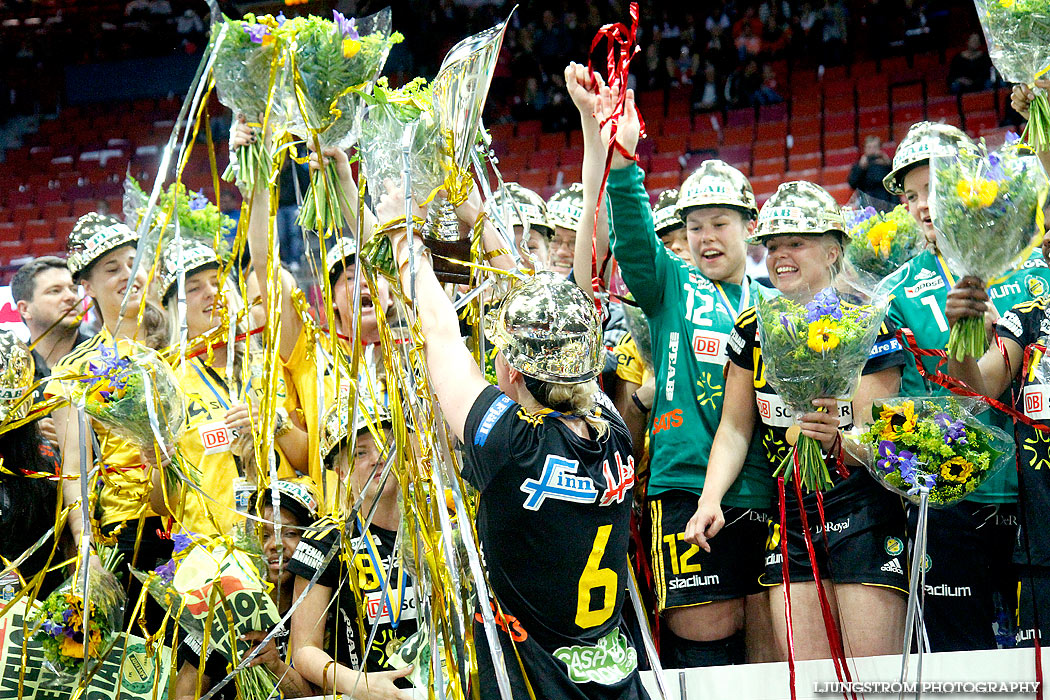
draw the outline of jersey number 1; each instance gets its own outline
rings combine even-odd
[[[618,576],[614,570],[600,567],[612,529],[612,524],[599,527],[585,568],[579,580],[577,610],[575,621],[578,627],[585,629],[599,626],[607,621],[613,613],[617,596]],[[597,611],[591,609],[594,599],[600,596],[604,603]]]

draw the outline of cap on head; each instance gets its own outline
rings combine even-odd
[[[354,240],[348,237],[340,237],[329,247],[326,253],[326,267],[330,283],[334,283],[345,267],[355,263],[357,255],[357,249]]]
[[[568,187],[561,190],[552,196],[546,205],[548,222],[551,226],[555,226],[574,231],[576,230],[583,213],[583,189],[581,183],[573,183]]]
[[[903,182],[905,174],[916,166],[927,164],[933,156],[950,156],[963,149],[976,149],[974,142],[961,130],[951,125],[924,121],[913,124],[896,149],[892,164],[892,171],[883,179],[884,189],[893,194],[904,195]]]
[[[662,237],[671,231],[683,227],[683,220],[678,217],[677,206],[679,191],[675,189],[666,189],[661,192],[653,209],[654,229],[658,237]]]
[[[312,523],[318,518],[320,501],[318,497],[315,484],[310,478],[305,476],[271,482],[269,487],[257,493],[257,508],[261,511],[264,506],[272,504],[274,491],[278,491],[280,502],[280,507],[288,510],[294,514],[300,525],[307,525]]]
[[[518,225],[524,227],[527,222],[530,227],[538,230],[549,240],[553,238],[554,232],[553,226],[548,218],[546,204],[540,195],[511,181],[495,192],[489,206],[497,208],[501,216],[505,211],[508,217],[507,223],[512,226]]]
[[[578,286],[549,271],[542,271],[510,291],[497,308],[488,313],[484,330],[490,341],[501,350],[509,365],[523,374],[546,382],[566,384],[574,384],[592,379],[600,372],[604,362],[601,321],[594,305]]]
[[[31,399],[22,400],[32,387],[34,380],[35,363],[32,355],[27,346],[11,331],[0,330],[0,422],[21,420],[28,415],[32,403]]]
[[[75,281],[79,280],[90,266],[107,253],[123,245],[135,245],[138,241],[138,234],[115,217],[91,212],[79,218],[71,232],[67,244],[68,253],[67,266]]]
[[[794,181],[781,184],[776,191],[763,205],[754,234],[749,238],[748,243],[758,244],[773,236],[784,235],[817,235],[827,233],[838,233],[844,240],[848,235],[839,204],[826,190],[816,184],[804,181]]]
[[[219,261],[213,249],[201,244],[194,243],[186,246],[182,249],[180,257],[173,246],[165,249],[161,258],[160,272],[158,280],[161,299],[166,301],[169,295],[175,291],[178,280],[180,264],[187,277],[201,270],[219,267]]]
[[[321,458],[326,461],[332,458],[341,447],[349,442],[350,404],[348,391],[341,391],[339,397],[322,418],[321,443]],[[353,433],[355,437],[361,431],[371,426],[380,425],[386,427],[392,424],[390,410],[384,403],[387,399],[385,392],[381,392],[379,397],[380,405],[375,405],[370,396],[358,396],[358,408],[355,419]]]
[[[685,221],[689,210],[695,207],[725,207],[740,210],[748,219],[753,219],[759,214],[752,186],[746,177],[736,168],[720,160],[706,160],[685,180],[679,191],[675,213],[681,221]]]

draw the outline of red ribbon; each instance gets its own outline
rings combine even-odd
[[[787,533],[785,479],[782,474],[778,479],[778,497],[780,528],[780,546],[782,558],[782,575],[784,587],[784,594],[786,633],[788,652],[789,685],[791,699],[796,700],[796,677],[793,638],[793,629],[791,609],[789,563],[787,541]]]
[[[592,41],[588,58],[588,71],[592,86],[595,82],[592,56],[603,39],[607,40],[607,84],[610,88],[619,87],[617,103],[612,113],[600,124],[600,128],[611,121],[611,130],[603,176],[599,189],[595,211],[594,229],[592,233],[592,288],[595,307],[601,317],[602,311],[599,295],[602,286],[601,281],[610,257],[607,253],[599,272],[597,259],[596,242],[600,209],[610,172],[614,150],[627,159],[637,161],[637,156],[628,153],[616,140],[619,119],[624,113],[630,62],[640,49],[636,42],[636,37],[639,20],[639,8],[635,1],[630,6],[631,25],[630,29],[621,23],[608,24],[601,27]],[[639,111],[640,137],[646,136],[644,122]]]
[[[212,349],[224,346],[228,343],[226,339],[207,344],[202,348],[187,354],[186,356],[188,359],[202,355]],[[234,342],[240,342],[251,336],[261,333],[265,328],[265,326],[260,326],[247,332],[239,334],[235,337]]]

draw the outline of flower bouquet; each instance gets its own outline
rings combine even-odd
[[[231,242],[236,228],[236,222],[226,215],[200,191],[192,194],[182,183],[172,183],[159,197],[144,237],[151,257],[163,236],[173,235],[176,218],[185,246],[193,242],[197,242],[213,249],[219,258],[228,259],[232,254]],[[139,230],[147,213],[149,196],[130,175],[125,178],[123,205],[125,222],[134,230]]]
[[[1026,258],[1042,238],[1042,208],[1047,192],[1047,180],[1035,158],[1022,155],[1014,137],[999,152],[987,153],[983,146],[979,151],[962,151],[950,156],[935,156],[931,161],[931,185],[930,208],[939,251],[956,277],[973,276],[990,285]],[[968,357],[981,357],[989,345],[983,317],[962,319],[952,327],[947,348],[949,356],[958,360]]]
[[[385,9],[364,19],[347,18],[333,10],[333,21],[314,16],[296,18],[285,22],[276,30],[277,37],[287,48],[290,74],[287,83],[291,94],[284,99],[298,107],[289,109],[289,130],[295,135],[321,147],[347,148],[356,143],[363,105],[358,92],[368,89],[382,69],[392,45],[404,39],[398,32],[391,33],[390,10]],[[311,172],[310,185],[305,195],[298,222],[306,229],[328,231],[339,228],[342,220],[338,190],[339,182],[334,165],[329,162],[323,169]]]
[[[817,294],[814,300],[804,305],[782,296],[769,298],[759,297],[756,305],[762,354],[767,380],[797,418],[813,410],[812,400],[831,396],[845,400],[852,397],[882,324],[886,310],[884,305],[853,305],[842,302],[832,288],[826,288]],[[800,434],[796,443],[774,473],[788,481],[794,479],[794,467],[797,463],[802,484],[809,491],[820,490],[833,485],[818,440]]]
[[[121,558],[114,547],[103,552],[102,569],[91,569],[88,581],[86,605],[82,593],[82,582],[75,575],[60,586],[43,601],[37,617],[38,627],[34,637],[42,646],[46,666],[56,675],[61,683],[71,684],[82,670],[90,673],[101,662],[112,647],[121,629],[126,598],[124,591],[113,572]],[[83,638],[87,621],[87,639]]]
[[[1045,0],[974,0],[988,45],[990,58],[1001,76],[1009,82],[1030,84],[1050,71],[1050,4]],[[1050,150],[1050,103],[1044,90],[1036,88],[1037,96],[1030,106],[1030,115],[1025,134],[1027,142],[1037,151]]]
[[[885,278],[918,253],[922,249],[923,238],[916,222],[904,205],[899,205],[888,213],[878,212],[873,206],[844,213],[849,234],[849,242],[845,249],[846,258],[857,271],[878,280]]]
[[[384,182],[389,179],[402,183],[402,146],[405,133],[412,133],[410,173],[413,192],[417,199],[429,198],[441,186],[443,178],[440,132],[432,104],[431,90],[423,78],[416,78],[398,90],[389,88],[385,78],[380,78],[370,93],[360,95],[368,106],[368,118],[361,126],[360,156],[365,166],[368,188],[375,202],[384,191]],[[399,284],[390,243],[386,236],[376,235],[363,244],[362,257],[393,282]]]
[[[872,406],[872,424],[858,439],[862,448],[857,455],[876,479],[889,489],[918,504],[923,490],[928,492],[930,505],[949,506],[969,495],[1005,464],[1013,453],[1013,441],[1005,432],[977,421],[967,405],[952,396],[928,397],[897,398]]]
[[[184,428],[186,411],[183,393],[170,367],[155,351],[132,341],[121,341],[119,346],[100,345],[100,357],[88,362],[80,369],[81,376],[66,378],[63,383],[70,401],[114,433],[135,443],[146,456],[154,455],[158,446],[164,455],[171,456]],[[165,468],[169,486],[178,482],[180,470],[177,460],[173,457]],[[196,483],[200,482],[199,472],[191,464],[184,474]]]
[[[259,17],[247,12],[241,21],[227,19],[228,28],[222,41],[217,48],[214,66],[214,78],[220,102],[232,110],[236,118],[243,116],[250,122],[263,119],[268,107],[280,103],[270,98],[273,87],[280,82],[281,54],[274,31],[286,21],[282,13],[275,17],[268,15]],[[242,188],[251,189],[259,179],[269,180],[273,159],[261,137],[253,143],[239,147],[222,177],[225,181],[235,182]],[[272,124],[275,116],[271,111],[269,118]]]

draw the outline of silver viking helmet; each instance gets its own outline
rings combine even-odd
[[[749,181],[739,170],[720,160],[706,160],[684,182],[679,190],[675,214],[684,222],[689,210],[695,207],[711,206],[732,208],[740,211],[748,218],[753,219],[759,214],[753,190]]]
[[[767,239],[777,235],[838,233],[843,240],[848,236],[840,207],[834,198],[820,186],[806,181],[794,181],[781,184],[776,191],[766,202],[762,208],[754,234],[747,241],[751,244],[761,244]]]

